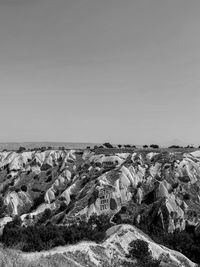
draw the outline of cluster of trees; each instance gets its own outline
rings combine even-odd
[[[45,146],[33,148],[26,148],[22,146],[20,146],[16,152],[19,153],[21,153],[25,151],[39,151],[43,152],[47,150],[51,150],[56,149],[50,146],[46,147]],[[66,149],[63,145],[62,147],[58,147],[59,150],[64,150]],[[5,149],[2,151],[5,152],[9,150]]]
[[[176,145],[172,145],[167,148],[176,148],[174,149],[180,148],[184,148],[182,146]]]
[[[94,149],[103,148],[109,148],[107,149],[116,148],[137,148],[135,147],[137,146],[128,144],[122,145],[120,144],[116,146],[113,145],[108,142],[104,143],[103,145],[99,146],[96,145],[95,144]],[[87,145],[87,149],[90,149],[89,145],[88,147]]]
[[[122,145],[120,144],[119,143],[118,148],[137,148],[135,147],[137,146],[128,144]],[[111,146],[111,144],[107,142],[103,144],[104,147],[109,148],[114,148],[112,144]]]
[[[5,216],[7,207],[4,203],[3,197],[1,195],[0,197],[0,218],[3,218]]]
[[[140,267],[160,267],[160,260],[154,259],[150,250],[149,251],[148,243],[145,241],[140,239],[136,239],[129,244],[129,253],[126,257],[129,259],[133,260],[137,259],[137,266]],[[128,262],[126,262],[125,261],[124,266],[128,266],[132,267],[136,265]]]
[[[25,151],[39,151],[43,152],[47,150],[51,150],[54,149],[50,146],[47,147],[43,146],[39,148],[33,148],[31,149],[20,146],[18,150],[16,151],[19,153],[21,153]],[[63,150],[66,148],[62,147],[59,147],[59,150]]]
[[[20,249],[27,252],[34,251],[48,250],[56,246],[62,246],[68,244],[73,244],[83,240],[89,240],[97,242],[101,242],[105,237],[106,230],[112,226],[109,216],[103,214],[99,216],[95,214],[90,217],[88,221],[84,219],[77,219],[76,221],[65,226],[51,224],[50,222],[46,223],[51,216],[48,210],[40,219],[36,225],[26,227],[22,226],[20,217],[16,217],[12,222],[7,223],[0,240],[5,246]],[[140,229],[151,237],[155,242],[163,245],[171,249],[179,251],[196,263],[200,263],[200,235],[195,234],[194,229],[188,228],[184,231],[171,234],[166,233],[158,227],[154,226],[153,230],[146,225],[139,225]],[[147,243],[141,240],[136,240],[130,244],[129,254],[126,256],[130,259],[138,259],[138,267],[160,267],[160,261],[153,259]],[[133,266],[131,265],[123,265],[126,266]],[[3,210],[0,212],[4,212],[4,208]]]
[[[110,218],[106,215],[102,215],[98,216],[93,214],[88,221],[83,219],[75,222],[67,226],[54,225],[50,223],[46,225],[42,223],[31,226],[25,227],[21,226],[21,221],[18,216],[14,221],[7,224],[4,229],[3,234],[1,238],[1,242],[6,246],[20,249],[27,252],[32,251],[36,251],[47,250],[52,248],[56,246],[62,246],[68,244],[72,244],[78,242],[82,240],[90,240],[98,242],[102,241],[105,237],[106,230],[112,226],[110,222]]]
[[[112,146],[109,142],[107,142],[103,144],[104,147],[109,148],[113,148],[113,144]]]
[[[152,144],[151,143],[150,148],[158,149],[159,147],[160,146],[156,144]]]
[[[143,232],[147,234],[157,243],[165,246],[169,248],[180,252],[194,262],[200,264],[200,235],[195,234],[195,227],[191,226],[186,226],[186,229],[183,231],[176,231],[173,233],[167,233],[165,232],[157,226],[153,225],[155,226],[152,228],[148,228],[147,224],[145,225],[140,225],[139,227]]]
[[[185,147],[177,145],[172,145],[167,148],[173,148],[177,149],[182,148],[192,149],[195,147],[193,145],[189,145]],[[200,149],[200,146],[199,147]]]
[[[95,144],[94,149],[102,148],[106,148],[110,149],[113,148],[117,148],[108,142],[107,142],[102,145],[104,146],[96,146]],[[123,145],[120,144],[116,146],[119,148],[134,148],[135,150],[136,146],[134,145],[127,144]],[[143,148],[148,148],[148,147],[156,149],[160,148],[159,147],[159,145],[155,144],[150,144],[152,145],[147,146],[149,145],[143,145]],[[88,145],[87,149],[91,149],[90,148]]]

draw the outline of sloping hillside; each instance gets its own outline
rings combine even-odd
[[[23,266],[26,267],[30,266],[53,267],[57,266],[62,267],[93,267],[98,266],[100,267],[123,266],[127,260],[125,256],[128,252],[128,246],[131,241],[138,239],[144,240],[149,244],[149,249],[152,253],[153,257],[161,260],[161,266],[172,267],[172,266],[191,267],[195,267],[195,264],[182,255],[182,254],[159,245],[154,242],[135,227],[128,225],[119,225],[111,228],[107,231],[107,238],[103,243],[97,244],[93,242],[82,242],[76,245],[62,247],[58,247],[49,251],[33,253],[24,253],[7,249],[0,248],[0,265],[8,267],[14,266],[19,267]],[[134,260],[132,266],[137,266],[137,260]]]

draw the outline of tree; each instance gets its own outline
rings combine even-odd
[[[156,144],[151,144],[150,147],[156,149],[158,149],[160,147]]]
[[[44,210],[44,212],[41,217],[38,221],[38,223],[44,223],[51,217],[51,213],[52,214],[50,209],[48,208]]]
[[[27,186],[26,185],[22,185],[21,188],[21,189],[23,192],[27,192]]]
[[[148,145],[143,145],[143,148],[148,148]]]
[[[21,153],[26,150],[26,148],[21,146],[20,146],[18,150],[18,153]]]
[[[169,148],[177,148],[175,149],[181,148],[181,147],[177,145],[173,145],[168,147]]]
[[[6,208],[6,204],[5,206],[3,198],[4,197],[0,196],[0,218],[3,218],[5,216]]]
[[[103,144],[106,148],[113,148],[113,146],[108,142],[107,142]]]
[[[137,259],[138,263],[137,267],[159,267],[160,265],[160,260],[154,259],[152,256],[151,250],[150,252],[149,249],[148,244],[147,242],[143,240],[138,239],[133,241],[132,241],[129,246],[130,246],[129,251],[129,255],[128,253],[127,258],[131,258],[133,260]]]

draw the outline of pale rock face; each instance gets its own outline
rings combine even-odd
[[[4,200],[4,203],[8,206],[9,210],[11,210],[13,215],[17,215],[22,213],[23,207],[25,210],[26,205],[30,205],[32,204],[30,199],[28,195],[25,194],[27,193],[21,192],[17,193],[13,191],[13,192],[8,193]]]
[[[65,198],[65,203],[68,205],[70,202],[71,201],[70,196],[70,188],[68,188],[60,195]]]
[[[3,233],[3,231],[4,227],[7,223],[12,221],[12,218],[8,216],[5,217],[0,219],[0,237]]]
[[[151,160],[154,156],[158,155],[158,153],[152,152],[151,152],[147,154],[147,158]]]
[[[45,199],[44,197],[45,202],[49,203],[48,204],[52,203],[55,199],[55,193],[53,188],[52,187],[48,189],[45,195]]]
[[[198,151],[195,151],[189,154],[193,157],[196,158],[200,158],[200,150],[196,150]]]
[[[160,174],[161,164],[159,163],[155,163],[155,165],[151,165],[150,169],[150,173],[152,177],[155,177],[156,175],[160,176]]]
[[[0,163],[1,173],[5,176],[2,183],[0,184],[1,192],[8,186],[8,190],[3,194],[4,202],[8,207],[11,215],[18,215],[28,214],[28,207],[33,205],[34,199],[40,196],[40,192],[44,193],[44,198],[39,205],[52,205],[63,201],[67,206],[74,201],[77,201],[74,209],[70,210],[69,214],[85,214],[89,217],[94,211],[98,214],[105,213],[112,215],[116,213],[133,198],[135,197],[138,206],[141,204],[147,193],[153,189],[155,180],[160,181],[156,194],[156,199],[165,198],[164,205],[169,215],[172,211],[176,216],[177,222],[172,229],[184,229],[187,218],[187,211],[191,211],[190,202],[183,200],[183,196],[187,193],[192,194],[196,198],[196,202],[200,203],[200,197],[199,193],[195,188],[199,188],[200,184],[200,152],[186,153],[182,154],[170,153],[166,159],[162,154],[152,152],[145,154],[134,152],[133,154],[127,153],[118,153],[108,156],[103,154],[99,154],[86,150],[78,162],[75,151],[51,150],[42,152],[40,151],[26,151],[21,153],[11,152],[0,152]],[[101,200],[100,195],[100,191],[105,188],[110,188],[110,193],[105,195]],[[21,185],[28,183],[29,186],[28,192],[22,192]],[[46,163],[50,173],[50,180],[47,182],[49,175],[47,170],[40,170]],[[94,167],[89,164],[100,162],[99,167]],[[178,182],[178,187],[174,189],[171,186]],[[11,184],[16,189],[19,184],[18,192],[12,189]],[[137,189],[139,182],[141,185],[141,190]],[[51,174],[54,169],[54,174],[51,179]],[[86,169],[82,168],[86,162]],[[35,191],[29,190],[33,187]],[[108,164],[109,168],[105,168]],[[173,156],[174,159],[170,161]]]

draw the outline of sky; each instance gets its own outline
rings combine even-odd
[[[200,107],[200,0],[58,0],[0,0],[0,111],[1,117],[0,142],[45,141],[94,142],[102,142],[109,141],[113,143],[142,144],[158,143],[165,144],[179,140],[191,144],[200,144],[200,125],[199,121]]]

